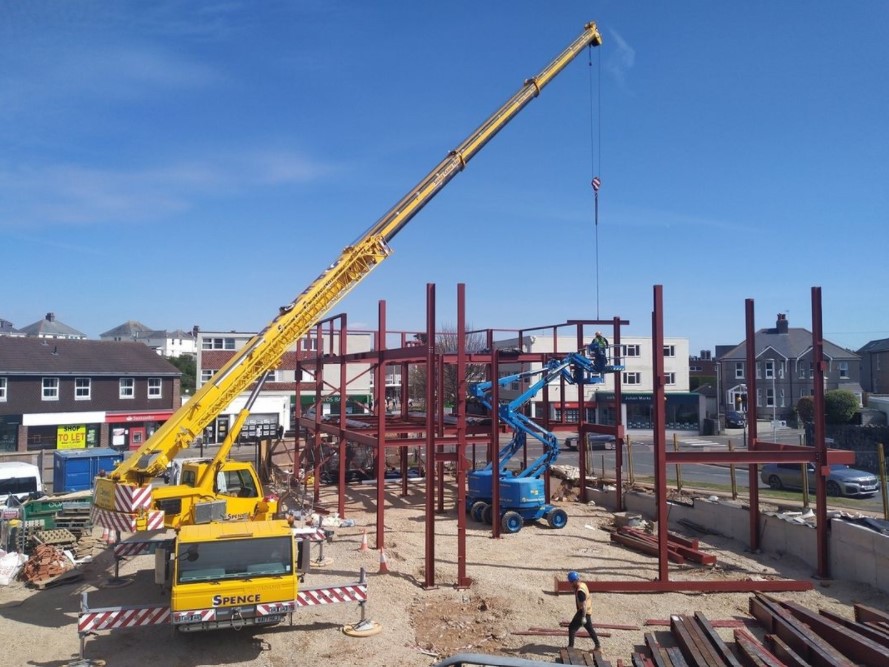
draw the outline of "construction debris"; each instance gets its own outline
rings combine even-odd
[[[34,550],[22,570],[22,576],[28,583],[43,588],[49,584],[58,581],[65,575],[65,580],[73,577],[69,575],[76,567],[72,556],[59,547],[40,543]],[[79,576],[79,569],[76,574]]]

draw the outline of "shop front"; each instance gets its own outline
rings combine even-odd
[[[22,416],[22,423],[25,427],[26,450],[30,451],[58,449],[62,450],[95,447],[100,446],[101,426],[105,418],[105,412],[83,412],[81,413],[52,413],[26,414]]]
[[[666,428],[670,430],[679,430],[700,431],[700,422],[704,413],[702,408],[703,396],[693,392],[678,392],[665,394],[665,416]],[[653,425],[653,393],[636,393],[622,392],[623,422],[628,429],[651,429]],[[597,423],[613,425],[617,422],[613,406],[614,396],[613,392],[597,392],[597,404],[602,407],[598,410]]]
[[[138,450],[150,436],[173,414],[173,410],[158,410],[156,411],[140,411],[124,413],[107,413],[105,421],[108,425],[109,431],[109,445],[113,448],[119,450]]]
[[[5,452],[13,452],[17,450],[18,442],[18,430],[22,423],[23,416],[19,414],[17,415],[4,415],[0,416],[0,451]]]

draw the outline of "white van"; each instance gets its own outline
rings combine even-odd
[[[24,501],[33,493],[41,495],[44,491],[39,469],[36,465],[20,462],[0,462],[0,506],[6,505],[9,497],[14,495],[19,501]]]

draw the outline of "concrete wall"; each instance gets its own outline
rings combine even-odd
[[[831,523],[829,551],[831,577],[835,579],[859,582],[889,593],[889,536],[839,519],[833,519]],[[668,525],[671,530],[687,533],[687,529],[678,521],[685,519],[738,542],[741,548],[750,549],[749,513],[746,509],[706,499],[696,498],[692,506],[668,503]],[[817,532],[809,524],[797,524],[772,516],[762,515],[760,530],[762,550],[767,553],[793,556],[812,567],[813,575],[817,570]],[[654,495],[631,492],[624,495],[625,511],[639,514],[649,520],[654,520],[656,505]],[[616,509],[616,492],[588,488],[589,499],[612,510]]]

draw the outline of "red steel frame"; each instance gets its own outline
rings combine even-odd
[[[315,368],[316,405],[320,406],[324,364],[341,364],[339,387],[330,388],[345,401],[347,394],[347,363],[372,363],[376,406],[385,406],[385,372],[387,364],[402,364],[401,415],[393,418],[380,408],[371,419],[351,415],[347,424],[346,411],[341,408],[338,425],[322,422],[319,408],[313,417],[299,417],[298,425],[308,430],[316,461],[314,497],[319,500],[319,471],[320,433],[338,437],[340,462],[337,510],[345,517],[345,448],[348,440],[376,448],[376,546],[384,546],[385,466],[387,448],[399,448],[402,473],[401,495],[407,495],[407,449],[418,445],[417,435],[423,434],[426,457],[425,496],[425,588],[435,588],[435,515],[444,511],[444,462],[454,462],[456,471],[457,547],[457,588],[468,588],[472,582],[466,571],[466,477],[469,467],[465,448],[471,445],[475,461],[476,445],[484,445],[486,463],[498,454],[501,425],[495,410],[488,430],[471,429],[467,423],[464,404],[458,400],[456,425],[444,426],[443,373],[447,364],[456,364],[458,393],[466,395],[466,363],[486,364],[490,378],[499,377],[500,356],[494,346],[494,329],[485,330],[488,345],[485,353],[467,352],[465,345],[467,333],[465,326],[465,285],[457,287],[457,352],[445,354],[436,353],[436,287],[428,283],[426,297],[426,330],[423,345],[409,344],[407,333],[387,331],[385,302],[380,301],[375,344],[370,352],[347,353],[347,316],[339,315],[320,321],[316,327],[317,338],[328,335],[332,344],[339,335],[338,355],[325,358],[322,346],[315,357],[297,363]],[[720,452],[667,451],[664,406],[666,381],[663,355],[655,352],[663,348],[663,286],[654,285],[652,323],[654,384],[653,389],[653,418],[657,517],[667,517],[667,465],[705,463],[749,465],[750,480],[750,544],[753,551],[760,548],[760,520],[757,465],[770,462],[817,463],[823,474],[831,463],[854,463],[854,453],[826,449],[823,424],[816,418],[814,448],[768,442],[758,438],[755,419],[748,424],[748,451]],[[590,591],[611,592],[717,591],[771,591],[804,590],[813,587],[809,581],[671,581],[668,576],[667,521],[658,521],[658,578],[653,581],[587,581]],[[617,437],[615,464],[618,508],[622,508],[622,446],[625,436],[621,405],[621,383],[619,375],[614,384],[615,425],[586,424],[584,386],[578,385],[579,422],[564,423],[564,404],[561,423],[552,422],[547,388],[543,392],[543,426],[550,430],[578,429],[581,444],[586,433],[609,433]],[[612,326],[615,353],[612,364],[619,365],[620,331],[628,322],[617,317],[610,320],[570,320],[563,324],[518,330],[519,347],[529,331],[552,330],[554,350],[550,353],[522,353],[509,359],[509,364],[543,362],[559,353],[555,348],[559,327],[576,326],[578,350],[584,346],[584,326]],[[821,322],[821,291],[816,286],[812,291],[816,415],[823,415],[823,379],[825,368]],[[826,483],[822,473],[816,485],[817,513],[818,577],[829,577],[828,523],[826,516]],[[425,421],[408,415],[408,364],[425,364],[427,371]],[[746,300],[748,396],[756,393],[753,300]],[[587,501],[587,474],[585,457],[580,446],[581,499]],[[385,341],[390,333],[401,333],[401,347],[388,349]],[[492,506],[499,506],[499,485],[492,485]],[[492,386],[492,403],[499,403],[498,384]],[[499,522],[494,521],[491,536],[499,538]],[[556,582],[557,591],[570,590],[567,582]],[[551,497],[548,472],[545,481],[546,500]],[[351,423],[366,420],[366,429],[356,429]]]
[[[443,469],[445,461],[454,463],[456,472],[457,546],[457,588],[467,588],[473,582],[466,574],[466,481],[469,468],[466,448],[471,445],[474,462],[477,445],[484,445],[486,463],[497,455],[502,427],[495,410],[489,429],[470,428],[466,420],[465,403],[457,402],[455,425],[444,425],[443,385],[444,369],[449,363],[456,366],[458,393],[466,396],[466,363],[485,364],[490,378],[499,377],[500,355],[496,353],[494,337],[495,329],[483,330],[487,343],[486,353],[466,352],[466,335],[480,332],[467,332],[465,321],[465,284],[457,285],[457,351],[443,354],[436,352],[436,287],[430,283],[427,287],[425,343],[411,346],[407,338],[410,332],[387,331],[385,302],[379,302],[378,326],[371,352],[347,353],[347,319],[345,315],[337,315],[318,322],[315,334],[320,341],[326,335],[330,341],[326,348],[322,344],[313,358],[298,359],[297,367],[311,367],[315,377],[316,405],[321,406],[322,396],[337,395],[345,402],[349,383],[346,367],[349,363],[371,363],[374,376],[374,401],[377,406],[385,405],[385,377],[387,364],[402,363],[402,391],[401,414],[393,418],[380,408],[373,417],[349,415],[342,408],[336,425],[323,421],[320,408],[310,417],[298,417],[298,425],[308,431],[307,446],[315,449],[314,500],[320,500],[320,437],[322,433],[334,436],[339,442],[339,481],[336,507],[340,516],[345,516],[346,443],[350,441],[376,448],[376,549],[384,546],[385,471],[386,449],[396,447],[400,450],[402,477],[401,495],[407,495],[407,449],[419,443],[418,435],[422,435],[426,454],[424,587],[436,587],[434,515],[445,510]],[[620,342],[620,327],[629,323],[616,317],[610,320],[572,320],[562,324],[519,330],[515,334],[520,344],[531,331],[551,330],[553,338],[553,351],[546,353],[524,353],[509,357],[509,364],[541,363],[559,354],[555,341],[560,328],[570,326],[577,330],[577,349],[584,347],[584,327],[613,325],[615,345]],[[578,385],[579,422],[564,422],[564,392],[561,393],[562,417],[558,422],[551,419],[548,391],[543,389],[544,427],[551,430],[578,430],[581,438],[588,432],[613,434],[623,443],[624,429],[620,407],[615,410],[617,425],[607,426],[586,423],[583,385]],[[427,371],[425,420],[409,415],[407,409],[408,364],[425,364]],[[324,383],[324,365],[338,364],[340,368],[338,388]],[[582,497],[586,501],[587,477],[584,457],[580,456]],[[387,336],[400,332],[401,347],[388,349],[386,345]],[[620,406],[620,378],[615,383],[615,405]],[[491,534],[494,539],[500,536],[499,522],[493,522]],[[499,386],[493,383],[491,400],[497,405]],[[494,507],[499,503],[499,484],[492,489]],[[325,356],[322,350],[333,349],[338,339],[337,354]],[[545,495],[550,498],[549,475],[545,479]],[[299,467],[300,453],[297,449],[293,467]],[[528,457],[526,449],[523,453],[523,465],[527,465]],[[355,428],[363,420],[367,428]]]

